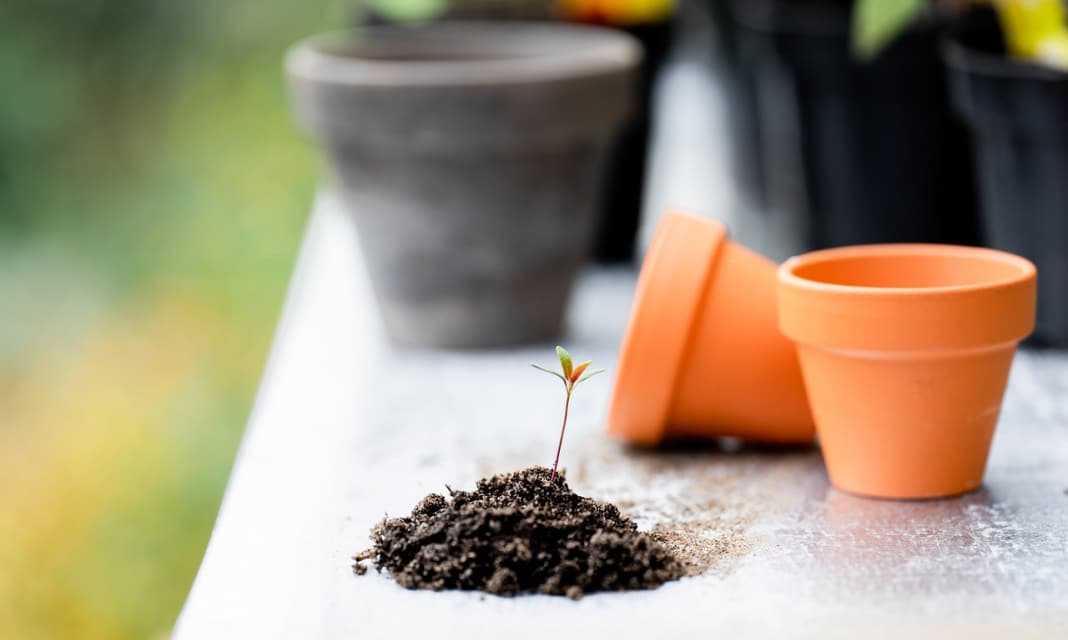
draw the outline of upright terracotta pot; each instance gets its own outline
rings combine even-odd
[[[779,270],[779,318],[783,333],[797,343],[806,385],[830,478],[837,488],[863,495],[888,498],[924,498],[954,495],[973,490],[980,485],[1016,345],[1034,329],[1037,271],[1027,259],[1000,251],[959,246],[902,244],[857,246],[813,252],[787,261]]]
[[[655,445],[666,436],[714,437],[727,436],[770,442],[812,442],[814,429],[794,348],[780,333],[776,323],[775,264],[729,240],[723,224],[681,213],[666,214],[651,245],[641,271],[629,326],[623,342],[609,418],[609,431],[633,444]]]

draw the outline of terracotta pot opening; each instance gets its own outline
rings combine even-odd
[[[1006,284],[1030,277],[1034,271],[1033,265],[1016,257],[1000,253],[970,249],[958,251],[946,246],[930,245],[931,253],[924,253],[924,245],[911,245],[901,249],[890,247],[876,253],[857,255],[828,254],[826,258],[798,264],[790,272],[798,278],[820,284],[881,289],[955,289],[963,287]]]

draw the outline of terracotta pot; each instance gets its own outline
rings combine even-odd
[[[779,319],[783,333],[797,342],[808,395],[831,481],[837,488],[862,495],[890,498],[927,498],[960,494],[980,486],[1015,348],[1032,331],[1035,318],[1036,270],[1027,259],[996,250],[944,245],[901,244],[856,246],[813,252],[787,261],[779,270]]]
[[[642,267],[629,326],[623,342],[609,418],[609,432],[638,445],[655,445],[667,436],[686,437],[730,436],[769,442],[800,443],[813,441],[814,429],[795,352],[776,327],[775,264],[729,240],[723,224],[685,214],[669,212],[662,221]]]

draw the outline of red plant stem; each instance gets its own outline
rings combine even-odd
[[[565,432],[567,420],[570,398],[571,394],[569,390],[566,397],[561,431],[551,476],[550,482],[554,482],[557,474],[557,470]]]

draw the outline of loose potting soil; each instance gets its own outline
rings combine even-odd
[[[550,483],[550,469],[533,467],[480,480],[474,492],[449,490],[450,497],[432,493],[421,500],[407,517],[387,518],[372,529],[373,547],[354,556],[354,572],[363,575],[367,568],[363,561],[371,560],[379,571],[385,568],[400,585],[410,589],[445,589],[478,590],[504,596],[532,592],[580,598],[585,593],[653,588],[687,574],[687,567],[667,547],[643,532],[615,506],[575,494],[561,477]]]

